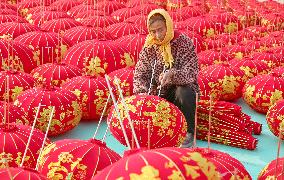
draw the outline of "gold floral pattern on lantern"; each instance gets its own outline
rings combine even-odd
[[[131,173],[130,173],[129,177],[130,175],[130,180],[160,180],[159,175],[159,170],[154,168],[154,167],[150,165],[147,165],[141,168],[141,174]]]
[[[102,62],[100,58],[98,57],[94,57],[96,58],[91,58],[90,62],[89,60],[89,65],[85,65],[85,69],[84,67],[83,70],[87,75],[96,76],[103,76],[105,73],[108,66],[108,63],[106,63],[102,64]],[[86,59],[88,59],[87,57]]]
[[[228,23],[230,24],[224,25],[224,32],[227,33],[232,33],[238,31],[238,28],[236,23],[232,22]]]
[[[206,36],[208,38],[210,38],[214,36],[215,34],[215,32],[213,28],[205,29],[207,28],[203,29],[203,33],[205,37]]]
[[[75,168],[80,176],[83,180],[84,177],[86,177],[87,171],[86,173],[87,166],[83,164],[79,163],[82,161],[82,158],[74,158],[74,156],[68,152],[61,152],[58,156],[58,160],[57,162],[53,162],[48,165],[48,168],[49,170],[47,174],[47,178],[54,179],[61,179],[65,176],[62,174],[65,174],[68,180],[69,179],[73,179],[73,172]],[[66,163],[70,164],[70,168],[66,168]],[[65,162],[65,166],[61,165]]]
[[[18,56],[9,56],[9,61],[8,58],[3,58],[2,61],[2,67],[1,65],[2,70],[8,70],[9,68],[13,68],[14,70],[23,71],[24,71],[24,66],[22,62],[19,58]]]
[[[13,155],[14,154],[3,152],[1,153],[0,154],[0,168],[7,168],[9,167],[9,163],[13,162],[13,161],[18,165],[20,165],[22,160],[22,153],[20,152],[17,153],[17,157],[14,158]],[[29,161],[30,158],[31,157],[26,155],[25,160],[25,162]]]
[[[11,90],[12,92],[11,97],[13,101],[15,101],[18,95],[23,91],[23,87],[16,86],[12,89]]]
[[[173,110],[171,110],[169,103],[165,101],[160,101],[156,106],[156,108],[154,112],[144,112],[142,113],[146,116],[151,116],[151,117],[153,121],[153,125],[156,126],[160,127],[160,129],[158,133],[158,135],[163,136],[163,135],[167,129],[168,130],[170,125],[174,124],[175,120],[176,120],[175,115],[176,117],[176,112]]]
[[[121,87],[121,88],[123,92],[124,96],[130,96],[131,94],[131,89],[130,84],[126,81],[128,80],[124,80],[122,83],[120,78],[115,78],[115,80],[113,82],[117,89],[118,85]],[[117,90],[117,94],[119,97],[119,93]]]
[[[134,61],[132,56],[128,53],[124,53],[123,57],[121,54],[121,62],[119,62],[123,65],[126,65],[126,67],[130,67],[135,66],[135,61]]]
[[[105,105],[106,105],[108,94],[109,96],[109,91],[106,91],[106,92],[102,90],[98,89],[95,92],[95,96],[97,96],[94,101],[94,103],[96,106],[96,112],[97,114],[101,114],[103,111]],[[104,115],[107,115],[108,113],[108,111],[106,111]]]

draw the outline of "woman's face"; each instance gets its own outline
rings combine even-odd
[[[166,24],[165,22],[161,20],[158,20],[154,22],[149,26],[149,32],[155,39],[156,40],[161,42],[162,41],[163,41],[166,35],[167,29]]]

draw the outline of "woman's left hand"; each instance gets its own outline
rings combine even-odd
[[[166,72],[161,74],[160,77],[162,78],[159,78],[161,86],[160,84],[161,88],[162,87],[167,85],[170,84],[173,76],[173,72],[171,71],[166,71]]]

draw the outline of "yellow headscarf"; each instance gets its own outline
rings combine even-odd
[[[166,21],[166,25],[167,29],[166,35],[163,41],[156,41],[153,36],[149,33],[147,37],[145,42],[144,47],[150,47],[156,44],[156,45],[160,45],[159,49],[160,51],[166,66],[171,68],[173,64],[174,60],[171,51],[170,41],[174,38],[174,30],[173,23],[172,19],[167,11],[163,9],[156,9],[152,11],[151,11],[148,16],[147,23],[148,31],[149,29],[149,19],[155,14],[160,14],[164,17]]]

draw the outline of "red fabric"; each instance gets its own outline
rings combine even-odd
[[[259,180],[266,180],[270,178],[280,179],[284,177],[283,170],[282,172],[284,162],[284,158],[282,157],[280,157],[276,159],[271,161],[270,163],[265,166],[259,174],[258,177]]]
[[[0,119],[1,117],[3,123],[6,117],[6,122],[10,123],[27,124],[31,121],[27,115],[27,113],[23,111],[18,107],[14,105],[12,104],[14,103],[6,103],[2,101],[0,101]],[[6,114],[5,112],[6,110]]]
[[[284,67],[279,67],[272,69],[271,73],[278,75],[276,76],[280,76],[284,77]]]
[[[103,2],[99,2],[96,4],[96,8],[101,11],[104,11],[108,14],[110,14],[115,11],[119,9],[121,9],[127,7],[123,4],[117,1],[101,1]]]
[[[107,180],[120,178],[127,179],[135,179],[151,177],[159,179],[169,179],[173,178],[182,179],[195,179],[199,180],[212,178],[213,179],[230,179],[234,178],[234,174],[242,179],[252,179],[243,165],[236,159],[225,153],[216,150],[204,148],[179,148],[170,147],[166,148],[162,148],[158,149],[141,151],[131,155],[126,156],[116,163],[110,166],[105,169],[91,180],[98,180],[103,179]],[[206,167],[203,165],[206,164]]]
[[[71,9],[71,8],[76,6],[81,4],[78,1],[74,0],[59,0],[57,1],[56,1],[51,4],[50,5],[51,10],[62,11],[66,12]]]
[[[93,5],[80,4],[80,5],[75,6],[73,7],[69,10],[68,10],[67,14],[72,17],[74,17],[79,14],[86,11],[90,10],[94,10],[97,8]]]
[[[127,8],[123,8],[119,9],[111,13],[111,15],[112,17],[120,22],[122,22],[128,18],[132,16],[139,15],[141,13],[140,10],[141,9]]]
[[[6,168],[0,169],[1,178],[6,179],[10,179],[12,177],[13,180],[33,179],[40,180],[46,180],[48,179],[44,176],[40,174],[36,171],[31,169],[25,168],[9,167],[11,168]]]
[[[267,113],[266,118],[267,123],[270,130],[278,139],[279,135],[281,126],[280,128],[281,125],[282,127],[281,139],[284,140],[284,132],[283,128],[284,128],[283,124],[284,106],[284,100],[278,100],[274,105],[270,107]]]
[[[1,168],[10,167],[17,167],[21,164],[22,159],[31,130],[31,126],[19,125],[18,123],[18,125],[11,123],[8,128],[8,124],[4,125],[2,124],[0,127],[0,150],[1,158],[6,158],[7,162],[7,165],[4,161],[0,163],[1,167]],[[34,129],[28,150],[26,155],[26,159],[24,162],[23,167],[34,168],[35,168],[36,162],[39,154],[38,154],[43,142],[44,136],[44,134],[40,131],[38,129]],[[50,144],[50,142],[48,138],[46,141],[46,145]],[[1,178],[3,178],[2,175]]]
[[[35,13],[31,16],[28,16],[27,19],[29,22],[29,23],[33,24],[37,26],[39,26],[47,22],[48,21],[55,19],[64,18],[71,18],[70,16],[65,13],[67,12],[50,11],[44,11],[44,13],[42,12]]]
[[[107,147],[105,143],[95,139],[86,140],[68,139],[64,139],[51,144],[43,151],[43,156],[39,168],[39,172],[46,176],[46,177],[50,179],[59,178],[67,179],[72,176],[72,179],[80,180],[85,179],[91,179],[98,172],[102,170],[106,167],[118,161],[121,157],[115,152]]]
[[[192,40],[195,47],[196,52],[198,53],[205,50],[206,48],[204,44],[204,39],[199,35],[191,31],[185,30],[181,30],[181,33],[184,33],[186,35]]]
[[[275,102],[279,100],[284,99],[284,85],[283,87],[284,82],[284,78],[281,77],[276,74],[271,74],[267,75],[259,75],[249,80],[246,84],[243,89],[243,97],[245,101],[250,107],[259,112],[262,113],[266,114],[266,113],[271,105],[272,106]]]
[[[150,148],[171,147],[178,147],[183,141],[187,130],[186,121],[181,111],[177,107],[161,98],[156,96],[138,95],[134,96],[126,97],[125,101],[128,107],[130,118],[133,123],[134,129],[136,133],[138,141],[141,147],[146,147],[150,146]],[[114,107],[112,107],[107,119],[110,124],[110,130],[115,138],[121,143],[125,145],[126,143],[121,128],[117,114],[115,112]],[[127,120],[126,112],[122,103],[123,102],[119,102],[118,107],[121,115],[122,121],[126,131],[127,136],[132,145],[136,146],[134,142],[128,119]],[[149,146],[148,139],[148,126],[150,126],[150,144]]]
[[[71,47],[66,54],[64,58],[64,63],[75,65],[82,69],[87,75],[98,76],[103,76],[115,70],[126,67],[130,67],[135,65],[135,63],[131,56],[124,47],[118,44],[111,41],[107,41],[88,40],[90,41],[85,41],[77,44]]]
[[[69,64],[59,63],[48,63],[39,66],[32,71],[31,74],[35,78],[37,82],[35,83],[39,86],[41,86],[43,84],[50,86],[55,86],[59,87],[66,81],[74,77],[82,75],[82,70],[76,66],[74,66]]]
[[[82,111],[81,106],[78,101],[76,95],[69,91],[64,89],[60,89],[55,87],[53,88],[50,87],[46,88],[35,88],[27,90],[17,97],[17,99],[14,104],[21,108],[25,112],[27,112],[30,119],[33,119],[38,107],[39,103],[46,106],[40,108],[38,120],[35,127],[45,132],[47,127],[50,116],[51,111],[53,106],[55,106],[54,114],[48,135],[51,136],[62,134],[72,129],[77,126],[82,116]],[[30,126],[33,122],[29,122]]]
[[[116,23],[111,25],[106,28],[106,32],[111,33],[114,38],[115,39],[131,34],[138,34],[140,31],[140,29],[136,24],[132,23],[128,23],[122,22],[120,23]],[[143,33],[147,33],[145,32],[140,32]]]
[[[19,36],[20,35],[24,34],[28,32],[34,31],[35,30],[34,26],[28,23],[22,23],[12,22],[8,22],[6,23],[1,23],[0,26],[0,36],[2,39],[6,38],[13,39]]]
[[[18,96],[24,91],[29,89],[33,87],[35,83],[35,79],[29,74],[17,71],[11,71],[1,71],[0,74],[0,86],[1,84],[0,91],[0,99],[1,101],[8,100],[8,98],[9,97],[9,100],[11,102],[15,101],[17,97]],[[8,95],[8,92],[7,85],[8,83],[9,91],[9,96]],[[7,84],[7,80],[8,78],[8,82]]]
[[[54,62],[58,62],[62,58],[66,51],[70,46],[70,42],[67,40],[63,38],[59,38],[57,33],[49,32],[37,31],[32,32],[26,33],[15,38],[15,41],[28,45],[33,51],[34,60],[36,64],[37,65]]]
[[[26,45],[21,42],[13,42],[4,40],[0,40],[0,45],[1,55],[0,59],[2,63],[1,66],[1,70],[13,69],[19,71],[30,73],[37,65],[33,51]],[[8,60],[8,56],[10,57]]]
[[[83,25],[88,26],[94,27],[95,28],[99,27],[102,28],[106,28],[106,27],[116,23],[118,22],[117,20],[109,16],[97,15],[93,16],[87,17],[83,19],[80,21]],[[104,33],[108,36],[112,36],[109,33],[105,32],[102,33]]]
[[[87,120],[94,120],[99,121],[100,117],[103,112],[104,107],[107,101],[108,95],[109,93],[108,88],[106,82],[104,78],[96,78],[92,76],[79,76],[71,79],[62,85],[62,88],[71,91],[77,96],[80,101],[82,105],[82,110],[83,114],[82,119]],[[111,101],[109,100],[107,108],[107,110],[111,107]],[[105,111],[105,115],[106,115],[108,111]]]
[[[41,29],[44,31],[59,33],[62,33],[69,29],[73,27],[76,27],[81,25],[81,23],[70,18],[58,18],[60,19],[56,19],[50,20],[46,22],[41,25]]]
[[[212,96],[212,100],[218,100],[220,98],[222,90],[221,83],[216,79],[214,79],[201,73],[199,73],[198,78],[198,83],[200,90],[200,100],[210,100],[210,95]]]
[[[198,54],[198,58],[199,68],[200,70],[204,70],[206,68],[211,65],[218,64],[228,64],[228,61],[232,59],[231,58],[227,53],[226,51],[219,52],[212,50],[205,50],[207,51],[203,51],[199,53]]]

